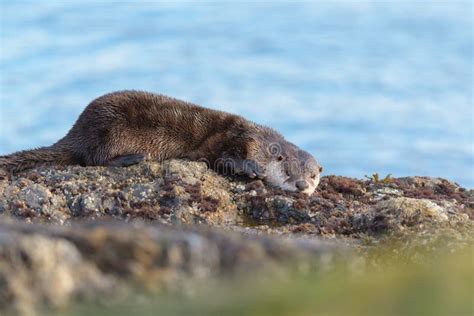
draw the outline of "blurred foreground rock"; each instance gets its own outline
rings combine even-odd
[[[38,306],[61,308],[75,301],[92,299],[113,300],[137,291],[165,291],[188,292],[201,281],[254,275],[257,270],[273,274],[303,267],[307,269],[328,269],[335,260],[356,252],[360,254],[385,240],[402,241],[407,254],[441,238],[449,240],[453,247],[472,242],[474,211],[474,193],[444,179],[419,177],[359,180],[334,176],[323,177],[318,190],[311,196],[272,189],[257,181],[223,178],[200,163],[172,160],[161,164],[148,162],[127,168],[75,167],[39,168],[0,180],[0,309],[25,314],[34,314]]]
[[[72,227],[44,225],[30,225],[7,220],[0,223],[0,283],[2,287],[0,294],[0,303],[3,308],[23,314],[35,314],[36,309],[43,306],[58,308],[64,307],[73,300],[115,300],[119,297],[124,297],[132,291],[190,291],[200,282],[221,277],[244,276],[263,270],[274,273],[285,272],[283,262],[295,268],[303,262],[306,270],[310,264],[322,268],[346,253],[344,247],[328,242],[319,241],[274,239],[261,236],[249,236],[202,227],[184,228],[139,223],[99,222],[78,223]]]

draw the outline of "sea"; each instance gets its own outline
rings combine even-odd
[[[289,140],[313,154],[324,167],[324,173],[361,178],[375,174],[397,177],[416,175],[448,178],[467,188],[474,188],[473,15],[472,1],[114,1],[1,1],[0,5],[0,155],[24,149],[52,144],[66,133],[88,103],[98,96],[112,91],[128,89],[143,90],[164,94],[212,108],[239,114],[253,121],[273,127]]]

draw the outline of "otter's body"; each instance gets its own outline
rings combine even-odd
[[[41,165],[63,165],[78,164],[86,166],[124,166],[136,163],[145,158],[160,161],[173,158],[180,158],[206,161],[210,167],[218,171],[224,171],[228,166],[234,172],[267,178],[267,171],[275,169],[274,163],[281,165],[292,160],[302,166],[310,160],[311,164],[303,168],[310,170],[312,178],[316,173],[319,182],[319,166],[311,156],[285,140],[281,135],[272,129],[256,124],[236,115],[209,109],[161,95],[135,91],[123,91],[104,95],[91,102],[86,108],[66,136],[53,145],[0,157],[0,168],[15,172]],[[271,184],[285,188],[282,182],[283,172],[288,176],[291,172],[282,170]],[[312,183],[300,191],[314,190],[318,183]]]

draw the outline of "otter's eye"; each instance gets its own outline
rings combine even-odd
[[[322,168],[320,165],[319,170],[320,173],[323,172],[323,166]]]
[[[280,157],[279,155],[277,159],[279,160],[277,161],[283,161],[284,159],[284,157],[280,155]]]
[[[311,179],[315,179],[316,178],[316,174],[312,174],[311,177]]]

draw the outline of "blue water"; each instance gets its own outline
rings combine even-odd
[[[138,89],[159,92],[207,106],[236,113],[279,130],[290,140],[314,154],[325,168],[326,173],[358,177],[375,172],[397,176],[414,175],[442,176],[468,187],[474,187],[473,60],[473,7],[471,1],[368,2],[364,1],[275,3],[267,2],[202,2],[168,3],[136,2],[120,3],[81,1],[40,1],[32,2],[2,1],[0,27],[0,105],[0,154],[52,143],[66,133],[85,106],[94,98],[107,92],[123,89]]]

